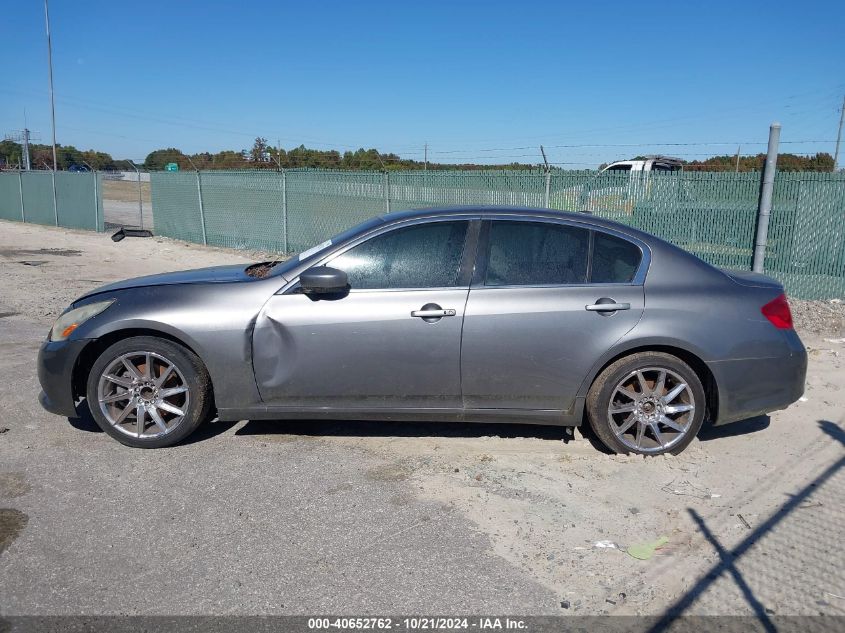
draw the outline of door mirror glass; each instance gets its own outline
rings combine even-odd
[[[304,294],[329,294],[347,291],[349,288],[348,280],[346,272],[338,269],[325,266],[317,266],[307,270],[300,275],[300,286]]]

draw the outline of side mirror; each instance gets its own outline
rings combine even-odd
[[[300,276],[300,287],[305,294],[330,294],[344,292],[349,289],[348,279],[347,275],[344,271],[324,266],[317,266],[304,271]]]

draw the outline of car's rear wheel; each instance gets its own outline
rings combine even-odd
[[[603,370],[593,383],[587,398],[587,412],[591,427],[603,444],[616,453],[630,453],[652,455],[667,453],[678,454],[692,442],[702,425],[706,410],[705,393],[700,380],[691,367],[675,356],[659,352],[641,352],[618,360]]]
[[[211,404],[210,383],[207,371],[198,357],[189,350],[169,340],[145,336],[124,339],[107,348],[93,364],[87,380],[87,398],[92,415],[99,426],[108,434],[125,445],[144,448],[157,448],[173,445],[188,436],[207,418]]]

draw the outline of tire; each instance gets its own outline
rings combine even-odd
[[[209,415],[213,401],[209,376],[202,362],[193,352],[170,340],[149,336],[138,336],[122,340],[108,347],[95,361],[87,378],[86,393],[92,416],[103,431],[124,445],[139,448],[159,448],[173,445],[188,437]],[[142,422],[138,424],[139,410]]]
[[[599,440],[614,453],[652,455],[679,454],[691,443],[701,428],[707,408],[706,398],[701,381],[691,367],[677,357],[661,352],[640,352],[617,360],[602,371],[593,383],[587,395],[586,408],[590,425]]]

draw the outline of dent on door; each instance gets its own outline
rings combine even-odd
[[[467,293],[465,289],[351,292],[340,300],[313,300],[302,294],[275,295],[257,318],[253,339],[253,358],[255,374],[262,400],[270,406],[303,407],[453,408],[461,406],[460,387],[460,333]]]

